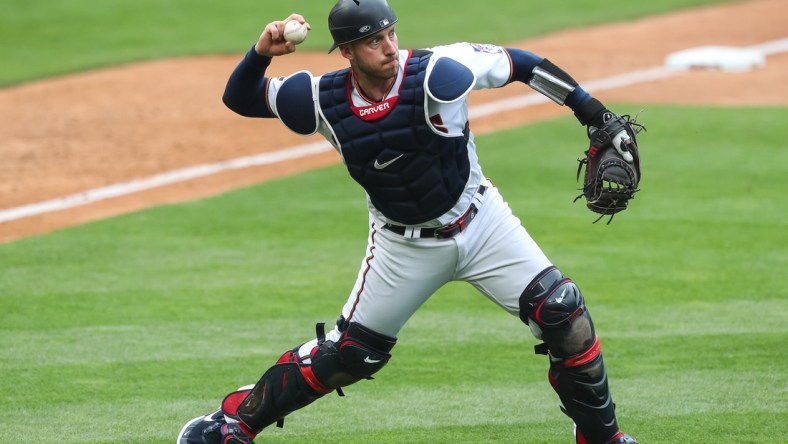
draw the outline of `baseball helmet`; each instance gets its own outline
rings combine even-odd
[[[330,12],[328,18],[328,26],[334,42],[330,49],[329,53],[339,46],[359,40],[365,37],[376,33],[391,26],[397,22],[397,16],[386,0],[338,0]]]

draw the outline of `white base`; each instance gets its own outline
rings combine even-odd
[[[665,60],[665,65],[670,68],[686,70],[693,69],[709,69],[727,71],[746,71],[765,66],[766,60],[765,54],[761,51],[753,49],[724,46],[704,46],[675,52],[667,56]]]

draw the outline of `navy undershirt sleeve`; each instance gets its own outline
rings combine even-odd
[[[531,52],[516,48],[505,48],[510,57],[512,64],[512,70],[510,82],[513,81],[518,81],[526,83],[531,76],[533,70],[543,59],[543,58]]]
[[[223,97],[224,104],[233,111],[245,117],[262,117],[267,118],[276,117],[269,109],[266,98],[268,78],[264,75],[273,58],[259,55],[252,48],[234,70],[227,82]]]

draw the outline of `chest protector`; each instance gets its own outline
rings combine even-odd
[[[350,174],[366,191],[373,205],[389,219],[408,225],[415,225],[437,218],[453,207],[463,192],[470,172],[467,144],[468,131],[459,136],[441,135],[429,124],[426,109],[425,79],[431,52],[417,51],[408,58],[399,96],[354,113],[350,99],[351,83],[350,70],[346,69],[323,75],[319,85],[319,105],[338,142],[345,164]],[[371,116],[364,116],[364,112],[371,113]]]

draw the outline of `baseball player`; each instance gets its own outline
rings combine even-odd
[[[330,46],[349,62],[349,68],[316,76],[304,70],[283,78],[266,78],[266,70],[274,58],[295,52],[296,46],[283,38],[284,23],[294,19],[308,27],[303,17],[295,13],[285,20],[271,22],[230,76],[223,99],[226,106],[244,117],[277,118],[289,129],[301,135],[322,134],[340,154],[350,175],[366,192],[369,211],[368,245],[355,283],[336,323],[327,330],[318,324],[316,337],[285,352],[255,383],[227,394],[217,411],[188,421],[179,434],[178,444],[217,443],[249,443],[269,425],[282,425],[286,416],[328,394],[372,376],[387,364],[401,328],[427,299],[448,281],[466,281],[499,307],[522,320],[542,343],[535,350],[549,357],[549,381],[574,425],[577,444],[637,443],[618,428],[599,341],[579,287],[552,264],[512,212],[499,191],[482,172],[468,120],[467,96],[474,89],[502,87],[513,82],[522,82],[561,105],[570,107],[582,125],[599,128],[610,111],[585,91],[568,74],[548,60],[528,51],[485,44],[462,43],[417,50],[399,49],[396,28],[397,16],[385,0],[339,0],[329,13],[328,22],[334,44]]]

